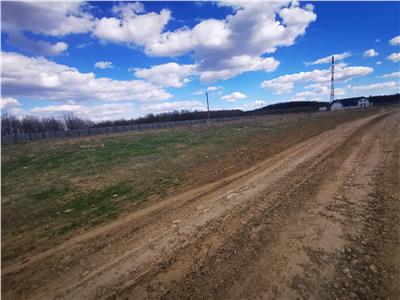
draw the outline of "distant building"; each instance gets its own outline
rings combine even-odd
[[[338,100],[336,100],[332,102],[330,108],[331,111],[343,110],[344,108],[343,104]]]
[[[331,103],[330,108],[331,111],[334,111],[346,109],[371,107],[373,103],[368,98],[364,97],[356,97],[354,98],[349,98],[340,100],[336,100]]]
[[[387,105],[400,105],[400,95],[398,92],[397,94],[389,95],[372,96],[366,97],[359,97],[347,98],[333,101],[330,105],[330,109],[331,111],[347,109],[358,108],[366,108],[374,106]]]
[[[368,107],[372,106],[372,104],[369,100],[369,99],[364,97],[360,99],[359,98],[357,105],[358,103],[358,107]]]

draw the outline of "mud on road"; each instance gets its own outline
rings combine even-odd
[[[22,263],[9,266],[2,270],[3,298],[8,299],[200,299],[208,298],[225,299],[396,299],[400,293],[400,201],[399,197],[400,113],[396,110],[352,121],[297,144],[247,170],[213,183],[170,198],[76,237],[55,248],[39,254]]]

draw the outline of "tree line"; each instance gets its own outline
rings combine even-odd
[[[60,117],[39,117],[31,115],[27,115],[21,118],[18,118],[12,114],[4,113],[1,118],[1,135],[13,135],[20,133],[30,134],[51,131],[64,131],[77,129],[92,128],[133,125],[138,124],[163,122],[188,120],[207,119],[207,112],[201,111],[192,111],[182,110],[172,112],[156,114],[149,114],[145,116],[134,119],[126,119],[102,121],[96,123],[90,120],[81,118],[71,112]],[[242,110],[222,110],[220,111],[214,111],[210,112],[210,117],[213,118],[232,117],[241,116],[245,114]]]
[[[31,115],[27,115],[21,118],[17,118],[17,117],[13,115],[8,113],[3,113],[1,119],[1,135],[13,135],[19,133],[31,134],[36,133],[50,131],[60,131],[78,129],[93,127],[95,123],[92,121],[83,119],[71,113],[65,114],[58,118],[54,117],[39,117]]]
[[[151,113],[145,116],[134,119],[128,119],[112,120],[102,121],[95,124],[95,127],[101,127],[122,126],[138,124],[153,123],[162,122],[179,121],[194,120],[203,119],[207,119],[208,115],[207,111],[194,111],[183,110],[179,111],[176,111],[157,114],[153,114]],[[236,109],[238,110],[228,110],[210,111],[210,118],[236,117],[245,115],[244,111]]]

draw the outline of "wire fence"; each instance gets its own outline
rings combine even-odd
[[[154,129],[167,128],[181,126],[187,126],[210,122],[213,123],[224,122],[245,119],[252,119],[266,116],[256,115],[254,116],[243,116],[208,119],[189,120],[179,121],[173,121],[150,123],[116,126],[94,128],[89,128],[70,130],[49,131],[33,133],[22,133],[18,132],[10,135],[1,135],[1,144],[12,144],[16,143],[50,139],[61,138],[80,137],[104,134],[108,134],[132,131],[137,131],[149,129]]]

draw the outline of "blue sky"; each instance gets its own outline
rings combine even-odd
[[[305,2],[282,1],[242,3],[220,2],[55,2],[51,3],[25,2],[2,2],[2,110],[18,115],[32,114],[40,116],[57,115],[69,112],[94,120],[128,118],[181,109],[198,110],[205,109],[204,91],[208,90],[212,109],[253,109],[268,104],[285,101],[329,101],[329,57],[334,54],[336,59],[336,98],[399,93],[400,47],[400,2]]]

